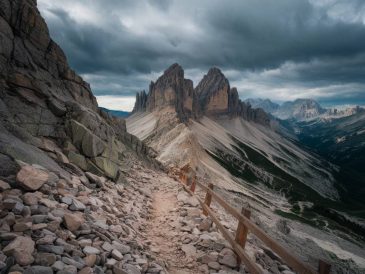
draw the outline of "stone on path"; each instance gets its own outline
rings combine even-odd
[[[18,236],[3,249],[4,254],[8,256],[13,256],[18,264],[22,266],[25,266],[30,264],[34,262],[34,258],[33,258],[32,254],[34,250],[34,246],[35,244],[31,238],[20,236]]]
[[[84,218],[80,215],[76,213],[65,213],[64,216],[64,221],[66,226],[69,230],[73,232],[77,231],[84,222]]]
[[[237,267],[238,263],[237,264],[237,259],[235,254],[232,250],[228,248],[224,248],[219,254],[219,263],[227,266],[233,268]]]
[[[87,255],[91,255],[96,254],[94,255],[100,254],[100,250],[94,247],[90,246],[86,246],[85,248],[84,246],[83,252]]]

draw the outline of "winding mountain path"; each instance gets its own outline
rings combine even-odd
[[[150,244],[151,250],[159,261],[161,261],[161,265],[165,265],[165,272],[172,274],[180,274],[207,273],[201,271],[197,262],[195,257],[186,255],[182,248],[183,243],[180,240],[182,234],[180,227],[181,227],[179,213],[179,207],[177,197],[179,186],[177,182],[167,177],[160,177],[153,187],[152,195],[153,201],[152,205],[153,207],[150,221],[147,223],[146,232],[147,239]]]

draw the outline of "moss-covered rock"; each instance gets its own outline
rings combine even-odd
[[[70,151],[68,154],[69,161],[74,164],[76,165],[83,170],[88,170],[87,164],[86,160],[84,156],[73,151]]]
[[[97,157],[93,159],[93,161],[99,169],[100,168],[103,172],[104,170],[105,175],[110,178],[115,179],[118,173],[118,169],[119,169],[117,164],[109,159],[110,158],[99,157]]]
[[[104,171],[100,169],[97,165],[90,160],[88,159],[86,159],[87,166],[87,170],[90,172],[99,176],[105,176]]]
[[[73,143],[76,147],[82,151],[85,156],[90,157],[96,157],[102,154],[105,149],[106,145],[105,144],[99,137],[94,134],[83,125],[75,120],[71,120],[70,123],[72,138]]]
[[[105,149],[106,145],[104,143],[100,138],[93,134],[89,131],[87,131],[87,132],[84,136],[82,143],[82,150],[85,155],[89,157],[95,157],[101,155]]]

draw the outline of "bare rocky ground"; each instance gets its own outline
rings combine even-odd
[[[178,182],[163,172],[147,168],[139,160],[134,160],[124,182],[117,184],[107,179],[88,172],[70,172],[72,177],[68,178],[49,171],[38,165],[30,165],[19,162],[21,169],[17,174],[15,182],[11,183],[0,181],[1,218],[0,223],[1,250],[0,255],[0,273],[38,273],[79,274],[96,273],[133,274],[148,273],[246,273],[244,266],[239,266],[236,256],[227,243],[217,231],[211,220],[203,215],[197,200],[184,192]],[[266,267],[274,262],[278,271],[271,273],[290,273],[288,268],[271,259],[264,253],[256,252],[257,259]]]
[[[1,180],[1,209],[0,234],[1,244],[0,265],[1,273],[99,273],[159,273],[162,268],[154,263],[144,246],[141,234],[144,222],[148,216],[151,203],[151,195],[143,191],[143,180],[137,180],[130,184],[132,180],[128,178],[124,185],[115,183],[88,172],[81,176],[74,174],[70,180],[61,177],[38,166],[23,165],[17,176],[15,185],[10,185]],[[146,169],[144,173],[147,174],[152,171]]]
[[[235,254],[229,244],[217,230],[209,217],[204,216],[197,200],[185,192],[177,180],[168,177],[164,174],[158,174],[154,179],[150,179],[150,187],[152,195],[152,204],[151,219],[146,223],[145,232],[146,241],[149,245],[153,256],[160,265],[164,267],[164,273],[219,273],[223,274],[227,273],[247,273],[244,265],[240,265]],[[278,257],[269,250],[261,246],[256,239],[249,237],[247,245],[247,251],[254,260],[268,273],[283,273],[288,274],[293,273],[286,265],[282,263]],[[232,227],[238,225],[234,221],[227,222],[226,215],[220,208],[214,206],[214,209],[225,226],[234,233]],[[197,193],[201,196],[204,193]]]

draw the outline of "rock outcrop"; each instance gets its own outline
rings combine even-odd
[[[145,111],[146,110],[147,96],[146,92],[144,90],[142,91],[141,91],[136,94],[136,98],[135,105],[132,112],[143,111]]]
[[[155,83],[151,82],[148,95],[143,91],[137,94],[135,106],[133,112],[142,111],[153,111],[153,110],[165,107],[174,107],[181,121],[186,121],[193,113],[193,100],[194,96],[193,83],[192,81],[184,78],[184,72],[181,66],[173,63]]]
[[[228,81],[221,71],[217,68],[211,68],[208,72],[199,83],[195,89],[198,97],[199,103],[199,107],[202,114],[207,115],[211,115],[226,114],[228,111],[228,103],[230,90],[230,86]]]
[[[232,118],[239,116],[247,120],[266,125],[270,125],[270,117],[261,109],[254,109],[239,99],[238,93],[236,88],[230,88],[229,82],[222,72],[217,68],[211,68],[194,90],[192,81],[184,78],[184,70],[177,64],[172,64],[157,81],[150,84],[149,94],[147,94],[143,91],[136,94],[136,101],[133,112],[143,111],[149,111],[149,112],[169,106],[175,108],[178,117],[181,122],[186,122],[189,118],[198,119],[204,116],[213,116],[227,115]]]
[[[218,68],[211,68],[196,87],[195,90],[199,100],[199,105],[200,115],[214,116],[227,115],[230,117],[241,117],[246,120],[269,126],[270,118],[261,108],[255,109],[239,99],[238,91],[235,87],[231,88],[228,80]]]
[[[111,116],[99,109],[95,98],[92,93],[89,85],[68,66],[67,59],[61,48],[50,38],[47,26],[36,7],[36,1],[30,0],[2,0],[0,8],[0,163],[3,167],[0,177],[4,177],[17,171],[18,167],[14,160],[38,164],[58,173],[63,172],[62,165],[75,165],[82,170],[88,171],[117,180],[121,175],[122,161],[130,151],[138,151],[154,162],[152,158],[153,152],[136,138],[127,133],[124,121]],[[57,144],[61,149],[53,150],[51,143]],[[41,151],[53,152],[46,155]],[[65,162],[66,157],[71,163]]]

